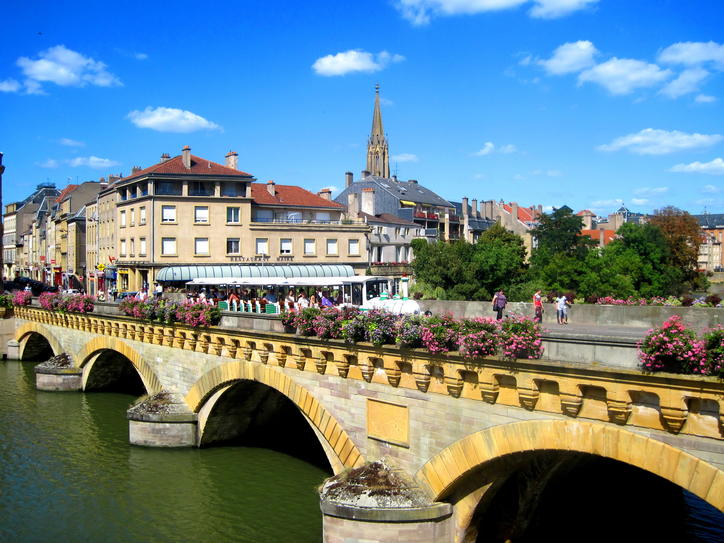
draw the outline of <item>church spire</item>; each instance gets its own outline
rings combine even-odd
[[[367,170],[373,175],[385,178],[390,178],[388,144],[384,132],[380,106],[379,89],[379,83],[375,88],[375,100],[373,116],[372,129],[368,143],[367,164]]]

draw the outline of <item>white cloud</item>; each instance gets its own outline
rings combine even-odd
[[[508,154],[513,153],[517,151],[516,145],[508,144],[500,146],[496,146],[493,142],[485,142],[482,148],[471,155],[472,156],[486,156],[495,153],[504,154]]]
[[[711,161],[704,163],[697,161],[687,164],[678,164],[672,167],[669,171],[684,173],[699,173],[715,175],[724,175],[724,159],[720,158],[716,158]]]
[[[366,51],[358,50],[348,50],[348,51],[327,55],[316,60],[312,66],[313,70],[318,74],[324,76],[338,76],[356,72],[366,72],[370,73],[382,70],[390,64],[405,60],[404,56],[383,51],[375,55]]]
[[[62,138],[58,140],[58,143],[65,146],[76,147],[81,147],[85,146],[85,143],[80,141],[75,140],[68,138]]]
[[[537,176],[557,177],[561,175],[561,171],[553,169],[545,170],[538,169],[532,171],[530,175]]]
[[[634,198],[633,197],[632,202],[634,205],[644,205],[648,203],[649,201],[648,199],[644,198]]]
[[[42,168],[57,168],[60,164],[57,160],[53,159],[47,159],[41,163],[37,163],[38,166]]]
[[[700,103],[712,103],[717,101],[716,97],[708,95],[700,94],[695,97],[695,102]]]
[[[550,59],[544,60],[539,60],[538,64],[542,66],[549,74],[556,75],[560,75],[580,71],[595,64],[594,57],[598,52],[593,43],[589,41],[581,40],[581,41],[565,43],[557,48]]]
[[[147,60],[148,58],[148,54],[140,52],[137,52],[133,54],[134,58],[138,60]]]
[[[670,82],[662,89],[661,93],[671,98],[675,98],[698,91],[699,85],[709,74],[707,70],[697,67],[683,70],[677,78]]]
[[[408,153],[400,153],[402,154],[392,156],[392,160],[396,162],[418,162],[418,156],[414,154]]]
[[[96,169],[102,169],[119,165],[119,162],[114,161],[106,158],[102,158],[94,156],[87,157],[79,157],[66,161],[69,166],[74,167],[88,167]]]
[[[421,25],[428,24],[432,17],[458,15],[467,15],[513,8],[528,2],[528,0],[397,0],[396,5],[402,16],[414,25]]]
[[[470,15],[516,8],[524,4],[528,4],[531,0],[396,0],[396,7],[403,17],[414,25],[424,25],[429,23],[432,18],[438,17],[460,15]],[[533,6],[528,12],[531,17],[551,19],[565,16],[598,2],[598,0],[532,0]]]
[[[646,128],[637,133],[630,134],[614,139],[611,143],[598,146],[597,149],[603,151],[615,151],[626,149],[635,154],[648,155],[657,155],[670,153],[683,150],[707,147],[717,143],[723,139],[721,135],[715,134],[708,135],[695,133],[691,134],[675,130],[674,131]]]
[[[619,206],[623,204],[623,199],[608,199],[606,200],[599,200],[591,202],[591,207],[596,208],[606,208],[614,206]]]
[[[531,9],[529,13],[532,17],[550,19],[562,17],[597,3],[599,0],[534,0],[535,5]]]
[[[652,196],[665,193],[670,189],[667,187],[645,187],[634,190],[634,194],[639,195],[643,195]]]
[[[672,74],[671,70],[662,69],[657,65],[634,59],[621,59],[614,57],[609,60],[586,70],[581,73],[578,78],[579,85],[588,82],[596,83],[604,87],[611,93],[615,95],[628,94],[639,88],[651,87],[668,79]]]
[[[704,193],[717,193],[721,192],[721,188],[714,185],[708,185],[710,184],[703,186],[702,191]]]
[[[81,87],[89,84],[104,87],[121,85],[120,80],[113,74],[108,71],[104,63],[85,56],[62,45],[57,45],[39,53],[39,58],[33,59],[26,57],[21,57],[16,61],[26,78],[26,91],[31,94],[37,94],[42,92],[41,83],[50,82],[62,86],[76,86]]]
[[[147,128],[161,132],[184,133],[188,133],[200,130],[209,130],[220,129],[220,126],[192,112],[175,108],[161,107],[154,108],[149,106],[142,111],[135,110],[130,112],[127,116],[136,127]]]
[[[665,63],[689,65],[695,65],[710,62],[714,63],[719,69],[724,69],[724,44],[719,44],[710,40],[709,42],[681,42],[673,44],[662,51],[658,57],[659,61]]]
[[[0,92],[18,92],[21,88],[21,84],[16,80],[11,78],[6,80],[0,81]]]

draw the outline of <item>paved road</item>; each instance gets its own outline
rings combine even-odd
[[[543,323],[544,335],[559,337],[591,336],[609,338],[623,338],[631,340],[638,340],[643,338],[647,332],[649,328],[617,326],[608,326],[589,324],[584,324],[570,323],[567,325],[559,325],[555,323]]]

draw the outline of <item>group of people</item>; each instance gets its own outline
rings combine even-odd
[[[277,294],[274,290],[259,291],[253,288],[235,289],[225,292],[215,288],[208,290],[203,288],[198,291],[191,291],[187,293],[187,299],[199,303],[204,303],[216,305],[220,302],[227,302],[230,309],[238,308],[243,303],[258,303],[263,306],[270,304],[279,304],[280,309],[290,310],[303,309],[311,307],[324,308],[335,307],[343,302],[340,295],[335,292],[331,294],[328,290],[314,291],[308,294],[302,289],[298,293],[292,288],[284,295],[283,293]]]
[[[563,293],[560,296],[555,299],[557,322],[560,325],[568,324],[568,308],[572,304]],[[496,313],[497,320],[502,320],[503,316],[503,312],[507,304],[507,297],[502,289],[495,293],[492,302],[492,308]],[[537,290],[533,296],[534,314],[534,321],[540,323],[542,320],[544,311],[541,290]]]

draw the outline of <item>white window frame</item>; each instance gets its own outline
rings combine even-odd
[[[194,238],[194,255],[199,256],[208,256],[210,253],[209,237],[200,237],[198,238]],[[205,242],[205,251],[199,251],[199,245],[200,241],[203,249],[203,242]]]
[[[139,208],[139,225],[145,225],[146,223],[146,207],[144,206]]]
[[[226,211],[226,220],[227,224],[238,224],[241,222],[240,219],[240,207],[238,206],[227,206]],[[235,210],[236,218],[236,220],[229,220],[230,218],[230,214],[231,210]]]
[[[165,237],[161,239],[161,252],[162,256],[177,256],[177,245],[175,237]],[[167,249],[173,249],[173,252],[167,251]],[[167,242],[169,245],[167,247]],[[174,244],[171,246],[170,244]]]
[[[307,238],[305,239],[304,240],[304,255],[315,255],[316,253],[316,240],[312,238]]]
[[[255,238],[255,250],[257,255],[269,255],[269,242],[268,238]]]
[[[291,255],[293,251],[293,240],[290,238],[280,238],[280,255]],[[287,247],[284,246],[287,245]]]
[[[120,211],[120,217],[119,226],[122,228],[126,227],[126,212],[127,211],[124,210]]]
[[[339,256],[338,238],[328,238],[326,241],[326,254],[329,256]],[[331,248],[334,251],[330,251]]]
[[[139,241],[139,256],[147,256],[147,249],[146,238],[140,238]]]
[[[360,254],[360,244],[359,239],[349,239],[348,242],[348,254],[352,256],[359,256]],[[352,246],[354,245],[355,247]]]
[[[237,255],[241,253],[241,247],[240,238],[227,238],[226,241],[226,254],[233,255]],[[229,251],[229,243],[232,242],[236,242],[238,246],[238,247],[237,251]]]
[[[161,205],[161,223],[172,224],[177,222],[176,205]],[[168,212],[169,216],[167,219],[167,213]],[[172,219],[170,216],[172,213]]]
[[[121,239],[120,242],[120,248],[119,255],[125,257],[127,253],[126,252],[127,247],[126,246],[126,239]]]
[[[209,206],[194,206],[194,224],[209,224],[210,220],[209,219]],[[204,216],[203,210],[205,210],[205,218]],[[200,217],[198,212],[202,212]]]

